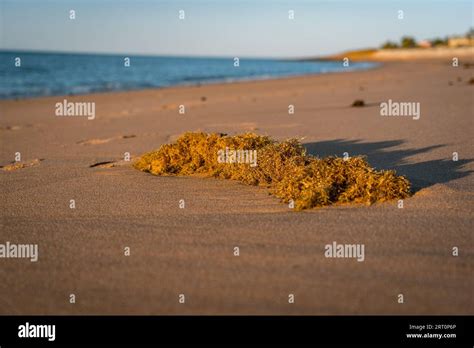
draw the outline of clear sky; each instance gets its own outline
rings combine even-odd
[[[409,0],[405,1],[367,0],[340,1],[296,0],[290,1],[268,0],[161,0],[0,0],[0,48],[52,51],[138,54],[249,57],[297,57],[316,56],[339,52],[349,49],[377,46],[388,39],[397,40],[403,35],[411,35],[419,39],[465,33],[473,26],[474,0]],[[68,12],[72,9],[76,11],[76,20],[70,20]],[[288,20],[288,10],[294,10],[295,20]],[[185,20],[178,18],[179,10],[185,10]],[[398,10],[403,10],[405,19],[398,19]]]

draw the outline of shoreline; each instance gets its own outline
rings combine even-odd
[[[461,47],[453,48],[443,47],[421,48],[410,48],[380,49],[372,48],[346,51],[341,53],[320,57],[303,59],[309,61],[338,61],[347,58],[357,62],[361,61],[374,62],[406,62],[425,61],[448,60],[456,57],[472,61],[474,58],[474,47],[470,46],[468,47]]]
[[[174,85],[161,87],[137,88],[125,90],[106,90],[89,93],[45,95],[39,96],[20,96],[5,98],[0,98],[0,101],[22,101],[32,99],[79,96],[86,96],[106,94],[122,93],[158,90],[163,90],[177,88],[198,88],[208,86],[222,86],[226,85],[251,83],[265,81],[282,80],[313,77],[321,75],[348,73],[362,71],[374,70],[382,67],[387,64],[441,63],[456,54],[464,60],[467,60],[471,65],[474,60],[474,48],[468,47],[469,48],[449,49],[442,48],[430,50],[426,49],[391,49],[381,50],[373,49],[343,52],[343,53],[313,58],[289,59],[274,59],[278,61],[321,62],[338,62],[347,57],[352,61],[359,63],[365,63],[374,64],[370,67],[363,67],[354,69],[314,73],[264,77],[249,77],[235,78],[228,81],[223,80],[198,82],[194,83],[178,83]],[[432,53],[437,51],[442,53],[440,54]]]
[[[199,87],[211,85],[223,85],[243,83],[250,83],[260,81],[267,81],[316,76],[329,74],[371,70],[376,69],[384,64],[391,63],[409,63],[407,64],[442,62],[455,56],[463,60],[474,61],[474,47],[463,47],[459,48],[433,48],[429,49],[423,48],[399,49],[371,49],[347,51],[342,53],[318,57],[313,57],[289,59],[270,59],[282,62],[341,62],[345,58],[349,58],[351,62],[373,64],[370,67],[350,68],[346,72],[343,67],[338,71],[334,71],[302,74],[298,73],[289,75],[277,76],[237,77],[213,81],[182,82],[167,86],[159,87],[139,87],[131,89],[115,90],[100,90],[95,92],[26,96],[0,97],[0,101],[38,99],[42,98],[68,96],[85,96],[98,94],[121,93],[151,90],[161,90],[171,88],[186,88]],[[197,58],[208,59],[208,57],[176,57],[179,58]],[[101,56],[101,54],[97,54],[83,53],[86,55]],[[53,52],[40,52],[46,54],[60,54]],[[0,53],[13,53],[10,51],[0,51]],[[150,56],[150,58],[161,58],[161,56]],[[24,52],[27,53],[36,54],[37,52]],[[122,57],[122,55],[113,55],[112,56]],[[174,58],[172,57],[164,56],[164,58]],[[267,60],[263,58],[259,60]]]
[[[64,94],[45,95],[37,96],[19,96],[6,98],[0,97],[0,101],[20,101],[32,99],[38,99],[45,98],[79,96],[84,96],[100,94],[119,93],[136,92],[154,90],[160,90],[172,88],[190,88],[197,87],[227,85],[231,84],[250,83],[264,81],[282,80],[331,74],[350,73],[350,72],[371,70],[379,68],[382,63],[366,61],[360,61],[356,63],[365,63],[374,64],[370,67],[364,67],[345,70],[323,72],[302,74],[298,74],[279,76],[272,76],[232,78],[228,79],[213,81],[204,81],[193,83],[188,83],[184,82],[162,87],[153,87],[145,88],[139,87],[134,89],[114,90],[103,90],[90,93]],[[330,60],[335,62],[337,60]]]

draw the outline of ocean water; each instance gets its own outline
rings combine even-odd
[[[240,58],[240,67],[234,67],[234,58],[197,58],[173,57],[130,56],[130,67],[124,67],[124,55],[61,54],[51,53],[9,52],[0,52],[0,99],[21,98],[57,95],[71,95],[107,91],[115,91],[165,87],[179,85],[192,85],[243,80],[264,79],[283,77],[371,68],[375,64],[369,63],[351,63],[350,67],[344,68],[341,62],[319,62],[264,59],[250,59]],[[21,61],[21,67],[15,66],[17,56]]]

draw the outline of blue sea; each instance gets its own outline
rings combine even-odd
[[[109,91],[133,90],[151,88],[160,88],[179,85],[194,85],[223,82],[264,79],[311,74],[317,74],[358,69],[367,69],[373,67],[373,63],[351,63],[351,67],[343,67],[341,62],[304,61],[264,59],[240,59],[238,68],[234,66],[234,58],[194,58],[182,57],[109,55],[12,52],[2,51],[0,55],[0,99],[23,98],[57,95],[70,95]],[[130,57],[130,67],[124,67],[124,57]],[[17,58],[21,58],[21,66],[16,66]]]

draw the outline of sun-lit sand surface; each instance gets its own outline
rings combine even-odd
[[[472,140],[474,85],[467,83],[474,75],[474,66],[453,68],[448,61],[389,63],[370,71],[320,75],[277,80],[92,95],[0,101],[0,166],[10,165],[19,151],[26,166],[1,171],[1,243],[39,243],[39,262],[20,259],[3,259],[0,271],[0,314],[434,314],[473,314],[473,169],[474,149]],[[396,201],[368,206],[342,206],[294,212],[263,189],[225,180],[182,177],[157,177],[136,170],[123,158],[127,151],[133,158],[173,140],[186,131],[222,132],[235,134],[249,131],[282,140],[291,137],[299,137],[313,155],[366,155],[370,164],[378,169],[395,169],[414,184],[416,195],[405,200],[401,210]],[[96,101],[96,119],[54,116],[54,105],[65,98],[69,101]],[[388,100],[421,102],[421,118],[380,116],[380,103]],[[324,245],[333,243],[365,243],[365,260],[324,258]],[[365,107],[351,108],[353,100],[364,99]],[[186,304],[178,304],[178,294],[186,294]],[[397,294],[404,294],[405,304],[397,303]],[[288,104],[295,105],[295,114],[288,115]],[[179,104],[187,107],[184,116],[178,113]],[[70,293],[76,294],[76,304],[69,304]],[[289,293],[295,294],[295,304],[288,304]],[[459,257],[452,256],[452,247],[459,247]],[[234,246],[240,247],[240,257],[233,256]],[[76,200],[76,209],[69,209],[69,200]],[[131,247],[131,256],[123,256],[126,247]],[[179,200],[185,200],[185,209],[179,209]],[[459,160],[453,162],[453,152],[458,152]]]

